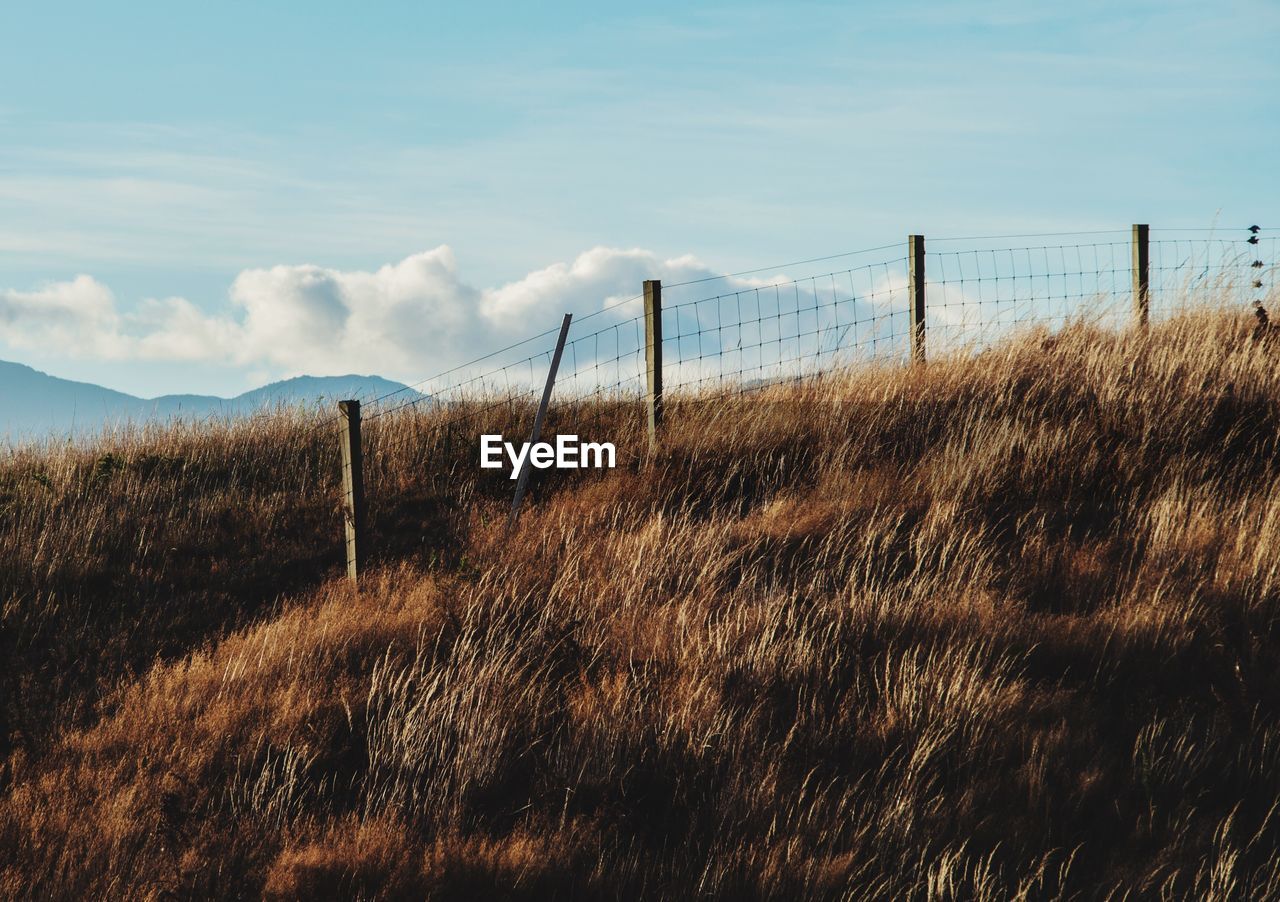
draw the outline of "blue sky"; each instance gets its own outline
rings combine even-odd
[[[595,310],[605,298],[632,293],[641,277],[733,271],[897,241],[909,232],[957,235],[1113,228],[1139,220],[1167,226],[1243,225],[1278,216],[1280,176],[1272,151],[1280,134],[1280,5],[1270,2],[897,3],[684,5],[522,4],[9,4],[0,17],[0,357],[147,396],[176,390],[234,394],[268,378],[368,370],[409,381],[503,340],[552,326],[562,309]]]

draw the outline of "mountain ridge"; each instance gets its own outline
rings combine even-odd
[[[316,406],[347,398],[374,397],[397,391],[409,398],[427,397],[403,384],[376,375],[298,376],[270,383],[228,398],[214,395],[190,394],[165,394],[146,399],[91,383],[61,378],[20,363],[0,360],[0,437],[15,440],[83,436],[114,426],[219,416],[237,417],[280,406]]]

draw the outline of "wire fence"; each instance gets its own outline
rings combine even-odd
[[[651,294],[615,299],[572,322],[563,351],[546,424],[550,431],[589,436],[597,421],[626,409],[641,423],[656,361],[666,406],[713,400],[783,382],[805,379],[872,362],[905,363],[915,359],[979,350],[1023,328],[1060,329],[1075,321],[1111,327],[1158,320],[1205,305],[1249,311],[1279,301],[1280,230],[1258,228],[1207,231],[1134,229],[931,239],[917,257],[902,243],[658,287]],[[385,463],[394,455],[408,453],[425,461],[442,444],[459,443],[478,453],[478,434],[496,432],[521,442],[528,434],[554,355],[559,329],[552,328],[405,387],[364,401],[371,495],[393,492],[401,477]],[[798,277],[775,275],[785,269],[855,257],[844,267]],[[652,304],[661,328],[653,330],[645,304]],[[431,417],[398,417],[411,410],[431,410]]]
[[[707,395],[821,373],[869,361],[906,361],[911,354],[909,259],[900,243],[836,256],[873,255],[873,261],[793,279],[766,275],[783,267],[772,267],[664,286],[661,351],[665,391],[672,397]],[[1119,327],[1133,315],[1134,245],[1127,229],[1020,236],[987,236],[929,239],[923,280],[929,355],[982,347],[1031,325],[1055,330],[1077,320]],[[1150,230],[1148,308],[1154,321],[1200,305],[1244,305],[1268,299],[1275,286],[1280,237],[1274,229],[1199,232]],[[551,361],[558,330],[553,328],[400,390],[364,401],[369,420],[414,408],[436,408],[443,423],[463,424],[493,410],[537,401]],[[595,400],[637,401],[646,391],[646,332],[640,294],[606,306],[573,322],[554,389],[555,408]],[[690,295],[689,288],[717,280],[726,284],[720,292]],[[799,263],[827,262],[825,257]]]
[[[1266,304],[1277,290],[1277,267],[1280,262],[1280,237],[1275,230],[1259,230],[1239,237],[1222,235],[1186,236],[1174,232],[1152,229],[1156,236],[1150,243],[1152,302],[1153,315],[1168,316],[1190,308],[1209,305],[1246,305],[1255,301]]]
[[[670,391],[695,393],[728,386],[751,385],[830,370],[859,361],[902,354],[909,325],[906,303],[907,259],[901,256],[859,267],[736,290],[664,307],[663,344],[664,381]]]
[[[660,360],[666,397],[671,401],[709,399],[873,361],[906,362],[912,355],[910,256],[905,243],[663,286]],[[1120,327],[1132,318],[1136,254],[1130,229],[1087,232],[929,239],[925,254],[922,278],[929,356],[988,346],[1017,329],[1035,326],[1053,330],[1075,321]],[[413,409],[432,409],[433,436],[473,442],[480,423],[529,420],[543,389],[559,330],[549,329],[396,391],[363,400],[366,423]],[[1200,305],[1240,305],[1268,301],[1275,293],[1280,237],[1274,229],[1193,232],[1153,229],[1147,242],[1149,315],[1154,321]],[[563,352],[548,423],[560,430],[573,427],[568,417],[606,402],[636,406],[647,392],[646,327],[641,294],[614,301],[574,320]],[[864,258],[847,267],[795,278],[772,275],[784,268],[850,257]],[[398,442],[417,442],[423,436],[401,428]],[[721,291],[698,292],[718,280]]]
[[[1129,295],[1133,274],[1129,241],[1093,240],[1086,243],[1028,245],[1013,247],[943,250],[928,257],[926,299],[930,350],[951,350],[964,345],[989,341],[1020,325],[1033,323],[1056,329],[1082,314],[1107,317],[1113,313],[1111,300]]]

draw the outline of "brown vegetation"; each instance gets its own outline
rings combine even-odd
[[[504,531],[511,482],[476,466],[477,444],[425,412],[369,423],[366,440],[377,572],[357,595],[339,577],[336,440],[301,416],[110,437],[95,446],[14,451],[0,466],[0,595],[5,673],[0,783],[0,895],[9,898],[256,896],[279,898],[717,897],[722,898],[1280,898],[1280,455],[1280,351],[1254,338],[1248,317],[1199,316],[1124,336],[1081,326],[918,369],[871,369],[712,403],[674,403],[661,452],[646,461],[637,411],[609,405],[562,413],[554,427],[594,420],[588,438],[619,442],[619,469],[606,474],[541,471],[517,532]],[[527,411],[491,411],[485,431],[522,432]]]

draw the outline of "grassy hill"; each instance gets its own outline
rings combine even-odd
[[[0,651],[5,657],[0,757],[0,893],[3,897],[540,898],[1273,898],[1280,897],[1280,343],[1255,335],[1250,317],[1194,316],[1125,336],[1078,327],[1053,337],[1034,333],[980,355],[911,369],[863,369],[811,385],[770,387],[740,399],[672,404],[661,451],[647,458],[637,412],[603,404],[554,419],[552,426],[619,443],[618,470],[539,472],[518,530],[504,531],[511,482],[477,466],[478,446],[427,412],[370,422],[365,436],[376,573],[357,594],[341,578],[336,438],[301,415],[212,427],[144,431],[71,448],[11,451],[0,465]],[[530,412],[489,410],[482,430],[523,434]]]

